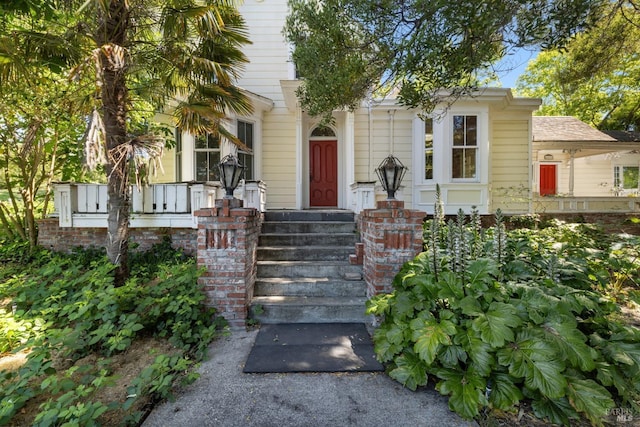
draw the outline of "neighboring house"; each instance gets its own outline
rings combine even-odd
[[[542,196],[602,197],[623,196],[638,196],[640,185],[638,177],[640,162],[640,133],[620,131],[600,131],[573,117],[560,116],[556,117],[534,116],[533,121],[533,136],[534,192]]]
[[[318,118],[308,116],[299,106],[295,94],[299,84],[282,31],[287,11],[286,1],[262,2],[258,0],[249,0],[239,7],[246,20],[253,43],[245,51],[250,61],[238,84],[250,94],[255,110],[251,117],[230,117],[229,127],[236,130],[238,137],[253,149],[252,153],[239,153],[240,161],[247,166],[247,180],[262,180],[267,186],[266,209],[337,208],[359,210],[363,207],[373,207],[375,201],[386,197],[376,180],[375,169],[386,156],[393,154],[409,167],[399,196],[408,208],[433,211],[436,183],[440,186],[447,213],[455,214],[459,208],[469,212],[473,205],[485,215],[499,208],[508,213],[524,213],[530,210],[529,194],[514,197],[506,188],[528,189],[532,181],[531,158],[532,112],[538,108],[541,100],[514,98],[509,89],[486,89],[469,98],[457,100],[450,109],[436,111],[424,120],[422,111],[407,109],[391,99],[369,100],[354,112],[335,111],[332,125],[321,126]],[[161,177],[162,181],[214,181],[218,179],[217,162],[225,155],[236,150],[230,143],[221,144],[214,138],[200,138],[184,133],[179,135],[177,147],[164,161],[164,170],[174,172]]]

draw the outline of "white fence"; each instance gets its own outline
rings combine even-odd
[[[640,212],[640,197],[570,197],[538,196],[534,198],[533,205],[534,211],[538,213],[603,213],[612,212],[619,213],[627,213]]]
[[[200,209],[214,206],[215,200],[223,197],[224,191],[219,185],[198,183],[169,183],[165,184],[154,184],[140,189],[131,187],[131,212],[130,227],[154,227],[197,228],[197,223],[193,213]],[[56,183],[54,187],[54,199],[55,211],[52,216],[57,216],[61,227],[107,227],[108,203],[107,185],[103,184],[65,183]],[[253,207],[264,213],[266,202],[266,185],[260,181],[242,182],[233,195],[242,200],[245,207]]]

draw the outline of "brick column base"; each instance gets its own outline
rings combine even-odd
[[[207,305],[214,307],[229,323],[233,327],[241,327],[245,325],[249,305],[252,299],[257,270],[256,255],[261,219],[261,214],[254,208],[243,208],[241,202],[235,199],[216,200],[216,207],[195,211],[198,221],[197,254],[198,266],[207,268],[198,281],[207,297]]]
[[[367,296],[371,297],[380,293],[388,293],[392,291],[392,281],[404,263],[412,259],[423,250],[423,237],[422,224],[426,213],[421,211],[404,209],[404,202],[395,200],[386,200],[377,202],[377,209],[367,209],[362,212],[360,218],[361,239],[363,246],[363,263],[364,277],[367,284]]]

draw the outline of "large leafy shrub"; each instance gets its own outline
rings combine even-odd
[[[639,271],[637,258],[621,259],[623,248],[636,248],[639,240],[614,246],[594,227],[557,224],[542,231],[521,230],[506,232],[500,212],[496,216],[496,227],[481,229],[478,215],[474,211],[469,222],[461,212],[457,220],[445,223],[439,214],[425,224],[425,251],[404,266],[393,281],[394,293],[374,297],[368,303],[368,313],[383,317],[374,335],[375,347],[379,360],[388,363],[389,375],[411,389],[424,386],[431,377],[440,393],[450,396],[449,408],[466,418],[474,418],[485,407],[512,410],[524,399],[528,400],[537,416],[559,424],[584,416],[597,426],[614,407],[629,407],[638,412],[640,391],[640,331],[616,320],[617,305],[604,291],[616,268],[622,267],[626,275]]]
[[[101,251],[81,251],[70,256],[45,252],[27,259],[21,270],[7,269],[0,277],[0,302],[5,301],[16,310],[14,315],[0,306],[0,326],[12,322],[20,334],[7,346],[8,339],[0,339],[0,351],[30,348],[27,362],[20,370],[12,372],[0,371],[0,425],[6,424],[31,398],[41,395],[47,396],[35,421],[38,426],[60,425],[97,425],[99,419],[106,411],[119,410],[128,411],[141,395],[162,398],[168,396],[175,380],[181,377],[193,379],[193,374],[184,375],[195,363],[203,358],[209,344],[225,325],[224,319],[214,316],[214,310],[204,306],[205,297],[196,282],[200,273],[194,260],[172,249],[166,241],[147,252],[132,257],[132,277],[122,286],[114,287],[113,268]],[[139,377],[130,385],[129,396],[125,402],[100,402],[100,389],[113,383],[110,357],[127,350],[135,340],[149,337],[165,338],[176,349],[169,355],[158,354],[154,363],[142,371]],[[96,365],[74,365],[88,355],[98,355],[101,361]],[[129,414],[128,422],[135,424],[143,414],[136,412]],[[10,258],[0,251],[0,257]]]

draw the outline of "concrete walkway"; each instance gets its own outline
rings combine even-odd
[[[243,374],[242,369],[258,331],[237,330],[229,337],[218,340],[210,346],[209,359],[202,364],[199,370],[201,377],[193,384],[180,391],[174,402],[167,402],[155,408],[142,427],[191,427],[214,426],[298,427],[383,426],[406,427],[432,426],[436,427],[477,426],[476,422],[465,422],[447,408],[447,399],[431,388],[414,392],[405,388],[382,373]]]

